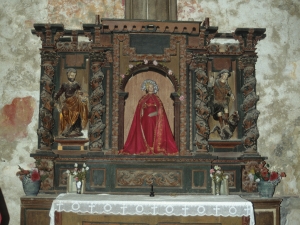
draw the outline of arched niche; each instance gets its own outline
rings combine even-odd
[[[152,79],[158,84],[159,90],[157,94],[163,103],[174,138],[178,148],[179,148],[179,120],[174,119],[179,116],[179,105],[178,84],[177,80],[172,72],[167,67],[160,65],[153,65],[153,62],[149,62],[147,65],[141,64],[135,66],[128,71],[127,76],[125,74],[120,86],[119,99],[119,119],[118,148],[122,149],[127,138],[138,102],[145,92],[141,90],[141,86],[143,81],[147,79]]]
[[[175,90],[170,80],[166,77],[156,72],[152,71],[145,71],[147,72],[142,72],[134,76],[129,79],[125,88],[125,92],[129,94],[125,101],[124,114],[124,141],[128,140],[127,139],[128,133],[132,123],[133,118],[138,102],[145,92],[141,90],[141,85],[145,79],[151,79],[155,81],[159,87],[158,96],[161,100],[164,106],[170,126],[174,136],[174,102],[170,96]]]

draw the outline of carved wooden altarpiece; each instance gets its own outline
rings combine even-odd
[[[85,193],[148,193],[152,183],[156,193],[211,193],[211,184],[209,170],[215,165],[219,165],[229,176],[229,190],[233,193],[256,191],[256,185],[248,179],[247,172],[263,159],[257,151],[257,140],[259,136],[257,121],[259,112],[256,108],[258,97],[255,90],[256,84],[255,64],[257,60],[256,44],[265,37],[265,28],[237,28],[233,33],[218,33],[218,27],[210,27],[208,18],[204,21],[165,21],[101,19],[97,16],[94,24],[83,24],[83,30],[66,30],[63,24],[35,24],[32,32],[42,40],[41,57],[41,77],[39,125],[38,131],[39,143],[38,150],[32,155],[39,163],[39,168],[45,172],[46,178],[42,183],[41,192],[50,193],[65,192],[67,183],[65,171],[73,169],[74,163],[86,164],[90,167],[85,188]],[[140,88],[142,81],[149,78],[156,81],[160,89],[158,95],[163,101],[176,144],[179,150],[179,156],[151,155],[119,155],[119,150],[123,148],[139,97],[143,94]],[[66,71],[71,67],[77,70],[76,80],[80,83],[84,96],[88,97],[89,120],[82,137],[62,137],[60,127],[60,115],[56,107],[55,95],[63,82],[67,80]],[[229,103],[229,117],[223,118],[229,124],[222,127],[212,116],[212,89],[210,78],[218,78],[219,72],[225,69],[229,72],[228,84],[235,99]]]

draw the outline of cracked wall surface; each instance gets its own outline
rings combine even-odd
[[[300,205],[299,197],[300,183],[300,158],[299,154],[300,144],[300,117],[299,113],[300,81],[300,2],[296,0],[267,0],[263,1],[255,0],[214,0],[210,1],[196,0],[177,0],[178,21],[193,19],[200,22],[206,17],[210,17],[210,26],[219,26],[219,32],[232,32],[238,27],[266,28],[266,38],[257,45],[258,60],[256,65],[257,93],[261,97],[257,105],[260,115],[258,119],[259,136],[258,143],[258,150],[261,155],[268,157],[268,161],[274,169],[287,172],[287,177],[277,186],[275,195],[292,196],[284,199],[282,210],[282,224],[298,224]],[[37,149],[37,135],[36,131],[38,127],[40,65],[41,61],[39,50],[41,42],[38,38],[30,33],[34,23],[62,23],[68,29],[82,29],[82,23],[94,23],[95,15],[99,14],[103,18],[124,18],[124,0],[102,0],[98,1],[82,0],[78,1],[72,0],[3,0],[0,10],[0,23],[1,27],[0,36],[1,51],[0,58],[0,126],[0,169],[1,173],[0,186],[7,200],[12,225],[20,224],[20,197],[24,195],[21,183],[15,175],[19,165],[25,168],[34,161],[29,155]]]

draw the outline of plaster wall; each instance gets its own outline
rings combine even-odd
[[[282,215],[281,224],[299,224],[300,199],[298,199],[300,191],[300,166],[299,162],[300,158],[300,118],[299,114],[300,80],[300,2],[296,0],[267,0],[263,1],[255,0],[213,0],[209,1],[197,0],[177,0],[178,20],[187,20],[192,17],[195,21],[202,21],[206,17],[210,17],[210,26],[219,26],[219,32],[232,32],[238,27],[248,27],[267,28],[265,39],[259,42],[257,47],[258,59],[256,66],[257,92],[261,96],[256,108],[260,111],[258,122],[260,136],[258,140],[258,150],[261,155],[269,157],[268,162],[277,170],[286,172],[287,176],[277,187],[275,195],[285,196],[282,206]],[[21,183],[15,175],[18,170],[18,165],[27,168],[34,161],[29,155],[37,150],[37,139],[39,95],[40,61],[39,49],[41,45],[40,39],[30,33],[34,23],[63,23],[67,29],[82,29],[82,23],[94,23],[94,18],[97,13],[105,18],[124,18],[124,0],[101,0],[97,1],[85,0],[76,1],[72,0],[2,0],[0,11],[0,69],[0,175],[0,186],[4,194],[10,215],[10,225],[20,224],[20,197],[24,195]]]

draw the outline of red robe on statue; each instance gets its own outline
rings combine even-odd
[[[120,154],[141,154],[152,155],[156,154],[173,155],[178,155],[178,150],[175,143],[173,135],[171,131],[165,111],[162,103],[158,96],[154,94],[145,94],[140,100],[136,109],[130,130],[124,148],[120,150]]]

